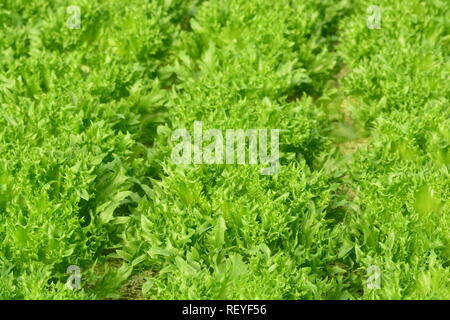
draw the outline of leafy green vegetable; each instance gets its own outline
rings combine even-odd
[[[116,1],[10,0],[0,2],[0,299],[111,299],[126,298],[175,299],[450,299],[450,187],[449,30],[448,3],[440,0],[377,1],[381,11],[380,29],[367,28],[368,1],[168,0],[130,0],[126,6]],[[172,131],[182,128],[192,130],[194,121],[202,121],[204,129],[281,129],[279,174],[260,175],[261,164],[178,165],[171,161]],[[66,286],[71,264],[81,269],[81,288],[73,291]],[[80,29],[67,27],[69,5],[80,7]],[[380,286],[371,284],[376,276]]]

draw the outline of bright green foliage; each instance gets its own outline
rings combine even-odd
[[[124,5],[117,1],[44,1],[6,0],[0,4],[0,299],[100,299],[109,298],[194,299],[450,299],[450,197],[449,19],[447,1],[377,1],[381,11],[381,29],[369,29],[366,25],[368,1],[171,0],[159,1],[131,0]],[[218,164],[180,165],[171,162],[172,131],[183,127],[192,132],[194,121],[202,121],[204,129],[281,129],[281,169],[277,175],[260,175],[261,165]],[[68,265],[80,265],[82,290],[70,290],[65,286]],[[66,25],[69,4],[81,7],[81,29],[69,29]],[[369,268],[376,265],[381,272],[380,289],[367,286]],[[123,289],[140,279],[130,294]]]

